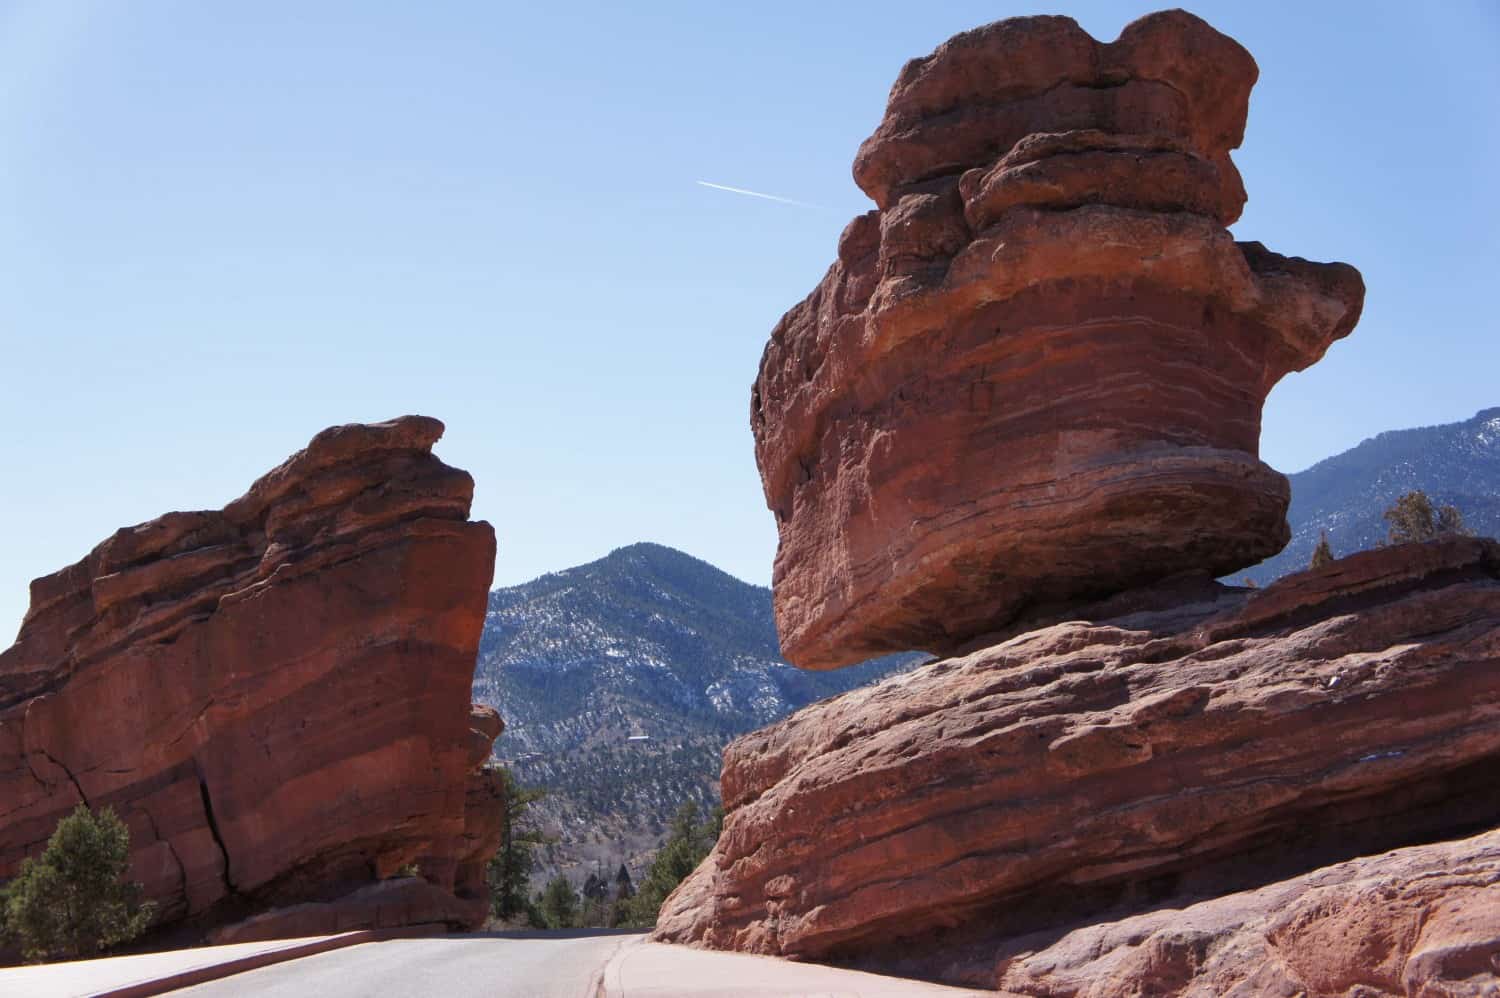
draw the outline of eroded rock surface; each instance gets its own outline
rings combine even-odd
[[[1190,569],[1222,576],[1277,552],[1288,541],[1286,481],[1257,459],[1262,402],[1282,375],[1311,365],[1358,321],[1364,285],[1354,268],[1284,257],[1228,234],[1246,198],[1228,151],[1239,145],[1257,67],[1245,49],[1188,13],[1170,10],[1135,21],[1112,43],[1101,45],[1066,17],[1019,17],[962,34],[902,69],[880,126],[858,151],[854,177],[879,208],[852,221],[841,237],[836,262],[810,297],[787,313],[771,336],[752,395],[752,424],[766,497],[780,528],[773,589],[783,652],[801,667],[826,668],[912,647],[943,654],[1040,609],[1138,587]]]
[[[492,710],[470,708],[470,687],[496,550],[491,526],[468,520],[474,481],[430,454],[444,427],[435,418],[407,417],[386,423],[332,427],[222,510],[175,513],[117,532],[78,563],[32,584],[32,602],[16,643],[0,659],[0,880],[41,849],[59,819],[80,802],[113,808],[131,828],[132,874],[158,906],[158,921],[225,921],[276,905],[330,900],[415,863],[432,888],[419,907],[430,912],[446,896],[450,922],[471,925],[484,914],[481,852],[498,844],[498,799],[481,765],[502,724]]]
[[[1174,591],[1161,608],[1054,625],[827,700],[730,744],[723,768],[724,831],[713,853],[664,905],[656,938],[739,950],[843,961],[990,987],[1006,939],[1132,905],[1222,895],[1409,843],[1430,841],[1500,824],[1494,777],[1500,770],[1500,544],[1460,537],[1361,553],[1257,591],[1204,586],[1194,600]],[[1022,964],[1013,973],[1041,974],[1041,964]]]
[[[480,925],[489,911],[484,898],[461,898],[421,877],[393,878],[366,885],[331,901],[305,902],[272,909],[235,923],[217,928],[209,933],[208,942],[214,946],[376,929],[398,929],[409,926]]]
[[[1298,996],[1411,996],[1487,998],[1500,991],[1500,833],[1494,830],[1468,839],[1416,846],[1340,864],[1256,890],[1227,895],[1179,909],[1171,907],[1066,932],[1024,937],[1008,944],[997,963],[1002,992],[1048,998],[1137,998],[1142,995],[1172,995],[1184,998],[1294,998]]]

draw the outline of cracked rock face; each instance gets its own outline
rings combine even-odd
[[[788,312],[771,335],[753,391],[751,419],[765,494],[780,529],[773,585],[783,652],[800,667],[831,668],[885,652],[917,648],[945,655],[1033,613],[1193,571],[1222,576],[1274,554],[1288,541],[1286,480],[1257,459],[1262,404],[1278,379],[1315,362],[1356,324],[1363,284],[1353,267],[1284,257],[1228,234],[1246,198],[1229,152],[1240,143],[1257,67],[1244,48],[1188,13],[1170,10],[1134,21],[1114,43],[1099,44],[1067,17],[1020,17],[961,34],[901,70],[880,125],[857,153],[854,178],[878,206],[845,228],[834,265],[808,298]]]
[[[1197,594],[1176,591],[1048,627],[821,702],[728,745],[723,769],[724,827],[714,851],[663,905],[655,937],[667,941],[823,960],[1029,995],[1068,996],[1349,994],[1366,956],[1370,994],[1494,994],[1500,933],[1495,835],[1479,851],[1436,845],[1410,862],[1365,861],[1356,873],[1323,870],[1331,864],[1495,827],[1500,818],[1500,545],[1490,539],[1458,538],[1363,552],[1254,592],[1207,585]],[[1478,990],[1379,990],[1389,981],[1461,980],[1479,974]],[[1236,982],[1253,979],[1270,952],[1282,961],[1284,990]],[[1426,878],[1450,854],[1481,865],[1449,883]],[[1264,886],[1294,909],[1233,898]],[[1408,930],[1425,912],[1445,920],[1425,936]]]
[[[494,851],[499,803],[479,768],[502,724],[492,710],[470,708],[470,687],[496,550],[492,527],[468,520],[473,480],[430,454],[444,427],[435,419],[411,416],[385,423],[332,427],[220,511],[176,512],[114,534],[78,563],[32,583],[32,603],[15,644],[0,659],[0,881],[42,848],[59,819],[80,802],[113,808],[131,829],[132,875],[157,904],[159,923],[192,918],[204,925],[279,904],[330,900],[415,862],[448,903],[446,921],[472,925],[485,914],[482,850]]]

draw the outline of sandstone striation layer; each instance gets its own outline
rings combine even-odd
[[[1037,610],[1141,586],[1187,570],[1225,575],[1277,552],[1288,540],[1286,480],[1257,459],[1262,404],[1278,379],[1317,361],[1359,318],[1364,286],[1354,268],[1279,256],[1257,243],[1236,243],[1225,227],[1238,217],[1246,196],[1228,152],[1240,144],[1256,65],[1246,50],[1189,13],[1171,10],[1136,20],[1112,43],[1101,45],[1066,17],[1020,17],[961,34],[901,70],[880,126],[858,151],[854,178],[879,206],[845,228],[834,265],[807,299],[787,313],[771,335],[753,391],[751,418],[765,494],[780,529],[773,588],[784,655],[807,669],[835,667],[881,653],[916,648],[946,654]]]
[[[1344,863],[1255,890],[1223,896],[1178,910],[1170,908],[1069,931],[1020,938],[1008,943],[997,964],[1001,993],[1050,998],[1138,998],[1143,995],[1177,995],[1183,998],[1338,996],[1414,996],[1487,998],[1500,989],[1500,829],[1467,839],[1417,846]]]
[[[1361,553],[1256,592],[1207,585],[1192,599],[1179,590],[1121,597],[1083,621],[1062,622],[817,704],[733,743],[725,752],[722,786],[727,819],[715,851],[663,906],[657,939],[868,965],[992,988],[1007,939],[1125,907],[1180,906],[1293,876],[1345,859],[1496,826],[1500,812],[1500,545],[1491,540],[1456,538]],[[1423,905],[1461,904],[1458,894],[1423,889]],[[1022,961],[1005,973],[1041,979],[1056,972]],[[1412,938],[1401,937],[1400,965],[1413,959]],[[1500,927],[1490,921],[1490,938],[1500,954]],[[1058,987],[1041,994],[1097,994]],[[1122,989],[1098,994],[1180,993]]]
[[[157,921],[209,925],[284,904],[324,901],[330,929],[360,918],[336,899],[415,863],[431,888],[412,909],[457,925],[476,925],[486,913],[483,860],[498,845],[499,798],[481,766],[502,723],[491,709],[470,707],[470,687],[496,549],[491,526],[468,520],[474,481],[430,454],[444,427],[435,419],[411,416],[381,424],[332,427],[222,510],[170,514],[117,532],[75,565],[32,583],[32,603],[15,644],[0,658],[0,880],[42,847],[58,820],[78,803],[115,809],[132,832],[132,875],[158,905]]]

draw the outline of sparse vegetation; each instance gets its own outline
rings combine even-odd
[[[1281,553],[1248,571],[1263,585],[1286,574],[1307,567],[1321,530],[1328,531],[1338,557],[1389,543],[1389,523],[1382,516],[1400,494],[1420,488],[1437,505],[1452,504],[1462,511],[1463,528],[1477,535],[1500,536],[1500,409],[1489,409],[1458,423],[1385,432],[1351,449],[1290,476],[1292,498],[1287,518],[1294,537]]]
[[[536,904],[545,927],[553,929],[573,928],[579,926],[579,896],[565,877],[558,875],[551,879],[542,893],[538,896]]]
[[[674,818],[670,835],[656,855],[634,897],[621,906],[620,924],[647,928],[654,926],[662,904],[670,893],[696,868],[714,846],[722,829],[723,807],[716,807],[704,821],[700,821],[697,805],[689,801],[681,806]]]
[[[521,787],[510,772],[501,768],[505,797],[505,817],[500,848],[490,862],[487,871],[491,892],[492,916],[507,922],[523,921],[536,927],[546,927],[546,920],[529,894],[530,877],[535,861],[536,850],[552,841],[533,823],[530,807],[547,793],[543,789]]]
[[[25,858],[16,877],[0,893],[0,928],[20,947],[25,958],[33,962],[90,957],[140,935],[150,922],[155,906],[140,902],[140,885],[122,880],[129,864],[129,832],[109,807],[95,813],[82,803],[60,821],[40,858]]]
[[[1336,560],[1333,554],[1326,531],[1321,531],[1319,541],[1312,554],[1309,565],[1310,569],[1317,569],[1326,566]]]
[[[1426,541],[1445,534],[1468,534],[1462,514],[1454,505],[1435,507],[1427,494],[1419,489],[1404,494],[1382,514],[1388,526],[1388,544]]]
[[[606,926],[612,922],[612,901],[610,887],[608,878],[596,872],[590,872],[581,890],[582,909],[579,918],[581,925],[594,926]]]

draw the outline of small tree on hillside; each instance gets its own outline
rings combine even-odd
[[[1312,554],[1309,566],[1312,569],[1322,568],[1336,560],[1332,552],[1326,531],[1321,531],[1319,541]]]
[[[635,893],[632,879],[625,864],[622,862],[615,877],[615,901],[625,901],[632,897]]]
[[[40,858],[25,858],[16,877],[0,895],[5,933],[19,944],[26,959],[33,962],[88,957],[140,935],[150,922],[155,905],[140,903],[140,884],[122,882],[129,863],[129,832],[110,808],[94,813],[82,803],[60,821]]]
[[[612,897],[608,904],[608,926],[613,928],[627,923],[631,916],[630,904],[635,892],[633,881],[625,864],[621,863],[613,879],[613,888]]]
[[[565,877],[558,875],[549,881],[541,895],[537,905],[548,928],[556,929],[571,928],[577,925],[579,910],[579,897]]]
[[[722,829],[723,809],[717,806],[707,820],[700,823],[697,806],[691,800],[681,806],[674,818],[670,835],[654,858],[634,897],[622,906],[621,924],[648,928],[655,924],[662,903],[681,882],[705,858],[716,842]]]
[[[530,806],[545,795],[545,790],[520,787],[508,770],[502,770],[505,800],[505,815],[500,848],[487,866],[487,877],[491,890],[491,907],[493,916],[506,921],[524,920],[537,927],[543,927],[544,921],[530,897],[530,877],[537,848],[552,841],[533,822],[529,813]]]
[[[609,880],[598,870],[589,873],[580,892],[582,905],[578,920],[579,927],[602,927],[609,924],[612,914],[609,896]]]
[[[1388,544],[1426,541],[1445,534],[1468,534],[1462,515],[1456,507],[1449,504],[1435,509],[1430,499],[1422,490],[1414,490],[1401,496],[1383,515],[1388,524]]]

